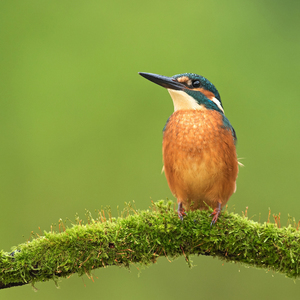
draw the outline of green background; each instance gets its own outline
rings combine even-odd
[[[12,246],[27,240],[31,231],[49,230],[51,224],[67,217],[74,220],[76,212],[84,218],[85,208],[94,211],[104,205],[109,205],[115,210],[133,199],[139,209],[148,209],[151,200],[173,199],[162,171],[161,141],[164,124],[174,108],[168,92],[137,75],[139,71],[156,73],[169,76],[185,72],[194,72],[204,76],[214,83],[221,95],[226,114],[237,132],[238,140],[237,153],[246,167],[240,169],[237,192],[229,202],[229,209],[240,214],[248,206],[248,213],[255,220],[267,221],[269,206],[273,213],[281,213],[282,225],[286,223],[289,214],[300,220],[299,183],[300,178],[299,135],[300,119],[299,74],[300,68],[299,1],[247,1],[241,0],[219,1],[134,1],[15,1],[0,2],[0,131],[1,145],[0,150],[1,248],[8,252]],[[227,263],[208,257],[193,257],[195,268],[189,269],[182,257],[171,263],[164,259],[139,273],[134,265],[130,271],[113,267],[94,271],[95,283],[85,276],[81,279],[76,275],[61,281],[59,290],[52,282],[35,284],[39,291],[35,294],[29,285],[1,291],[1,299],[117,299],[272,299],[299,299],[299,285],[281,275]]]

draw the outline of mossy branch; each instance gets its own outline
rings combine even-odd
[[[128,205],[125,210],[125,215],[116,219],[111,217],[110,211],[101,211],[95,220],[88,214],[88,222],[84,225],[81,220],[77,219],[77,223],[66,229],[64,223],[60,221],[58,232],[44,232],[44,236],[36,235],[31,241],[17,246],[12,253],[1,251],[0,266],[0,289],[20,285],[53,279],[55,281],[61,277],[67,277],[75,273],[92,277],[91,273],[94,269],[113,265],[128,267],[133,263],[148,265],[155,263],[159,256],[163,256],[170,260],[183,255],[191,267],[190,255],[207,255],[219,258],[226,261],[236,262],[281,273],[291,278],[299,278],[300,234],[297,229],[291,226],[278,229],[278,222],[274,224],[268,223],[260,224],[250,220],[245,216],[240,216],[233,213],[223,212],[215,225],[211,227],[211,218],[207,211],[199,211],[189,212],[182,223],[178,218],[172,202],[161,201],[153,204],[152,210],[138,211]]]

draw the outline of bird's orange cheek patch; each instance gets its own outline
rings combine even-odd
[[[210,91],[206,90],[202,88],[195,88],[197,89],[193,89],[199,91],[203,94],[209,99],[211,100],[216,96]]]

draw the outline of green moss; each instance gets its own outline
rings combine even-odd
[[[293,226],[278,228],[276,224],[266,223],[260,224],[233,213],[223,212],[214,227],[210,227],[211,219],[207,211],[199,211],[189,212],[182,223],[178,218],[172,202],[159,201],[153,205],[151,210],[143,211],[138,211],[128,204],[121,214],[121,218],[113,219],[109,209],[100,212],[96,219],[92,218],[91,214],[87,212],[87,224],[83,224],[77,215],[76,222],[68,229],[60,219],[58,226],[58,232],[44,232],[44,236],[36,235],[31,241],[14,247],[14,256],[1,250],[0,259],[0,288],[41,281],[52,280],[56,281],[60,277],[67,277],[75,273],[81,275],[86,274],[90,277],[90,273],[93,269],[113,265],[129,267],[131,263],[138,263],[142,265],[149,265],[156,262],[158,257],[163,256],[170,260],[183,255],[191,267],[190,255],[207,255],[219,258],[226,261],[237,262],[247,265],[279,272],[291,278],[299,278],[300,234]]]

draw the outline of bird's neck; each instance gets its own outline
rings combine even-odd
[[[199,105],[205,106],[206,109],[215,110],[223,114],[224,114],[224,110],[221,104],[221,101],[216,98],[212,92],[209,99],[206,95],[202,94],[204,93],[199,93],[198,91],[190,90],[186,90],[186,94],[187,94],[195,100],[198,104]]]

